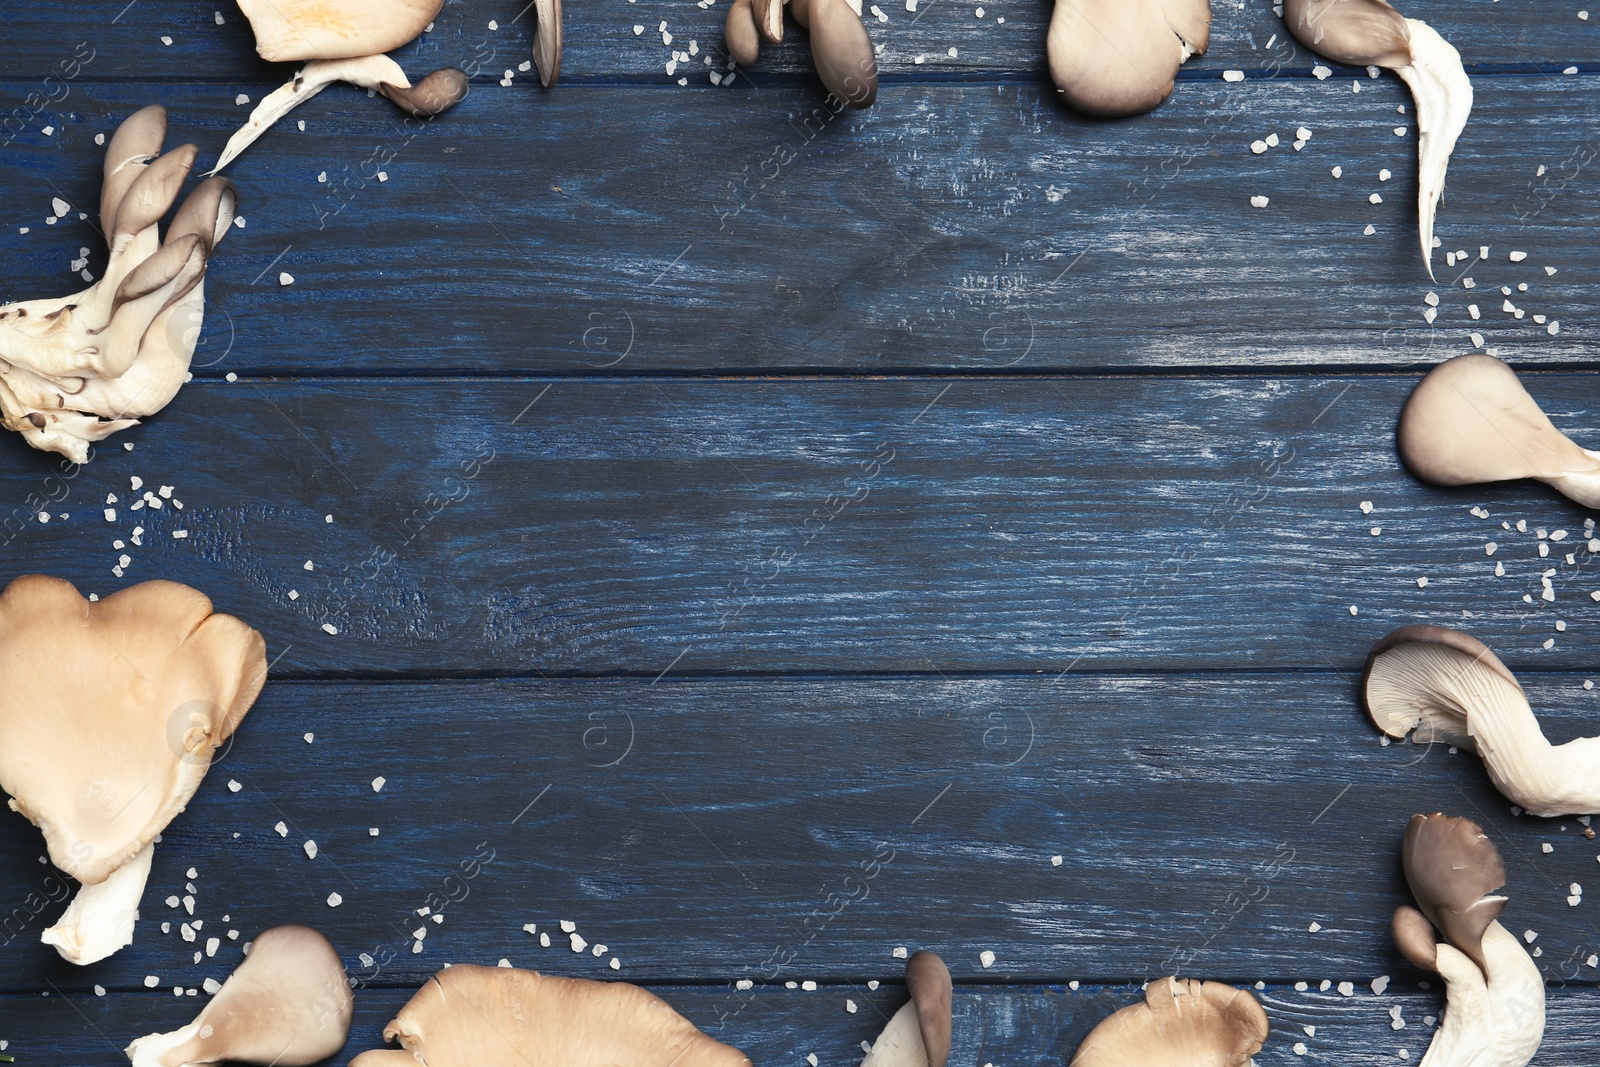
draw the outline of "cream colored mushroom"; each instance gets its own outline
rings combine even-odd
[[[42,829],[52,863],[84,884],[61,920],[41,937],[73,963],[90,964],[129,944],[156,837],[185,807],[207,772],[214,750],[229,738],[261,689],[267,671],[262,636],[234,617],[214,613],[209,599],[190,587],[166,581],[146,582],[90,603],[64,580],[32,574],[14,580],[0,596],[0,787],[11,796],[10,807]]]
[[[339,1052],[348,1038],[353,1012],[353,999],[347,974],[333,946],[322,933],[305,926],[287,925],[266,930],[251,942],[249,953],[197,1017],[187,1025],[169,1033],[149,1035],[134,1041],[124,1050],[134,1067],[194,1067],[225,1062],[273,1067],[309,1067]]]
[[[1411,963],[1441,975],[1446,981],[1447,1006],[1420,1067],[1525,1067],[1541,1044],[1545,1015],[1543,976],[1518,939],[1496,921],[1508,899],[1492,892],[1506,883],[1506,870],[1495,846],[1472,820],[1438,814],[1411,818],[1401,852],[1406,878],[1420,911],[1403,905],[1393,914],[1392,931],[1396,944]],[[1444,933],[1446,943],[1435,942],[1434,926]]]
[[[1555,746],[1546,739],[1517,680],[1488,647],[1466,633],[1442,627],[1420,625],[1401,628],[1385,636],[1370,650],[1362,684],[1365,706],[1376,725],[1388,736],[1399,739],[1410,734],[1414,743],[1444,743],[1478,753],[1494,785],[1513,802],[1538,816],[1600,813],[1600,737],[1580,738]]]
[[[59,453],[79,463],[88,462],[90,445],[164,408],[186,380],[204,311],[203,275],[215,246],[227,232],[234,215],[236,190],[224,177],[200,182],[177,212],[163,241],[156,225],[174,201],[198,150],[189,144],[160,155],[166,129],[166,110],[154,105],[133,114],[117,130],[106,149],[100,223],[111,250],[104,275],[89,288],[70,296],[0,306],[0,425],[19,432],[35,448]]]
[[[1047,56],[1051,78],[1064,100],[1076,110],[1096,117],[1122,117],[1146,113],[1161,104],[1172,92],[1179,66],[1191,56],[1207,52],[1211,17],[1209,0],[1056,0],[1047,35]]]
[[[253,110],[246,124],[231,137],[218,161],[208,173],[215,175],[282,117],[335,82],[342,81],[380,92],[414,117],[432,117],[459,103],[468,93],[468,78],[457,68],[440,68],[413,86],[399,64],[383,54],[410,41],[430,26],[444,0],[240,0],[240,6],[255,34],[258,53],[268,60],[307,63],[290,82],[267,95]],[[556,32],[553,44],[555,65],[560,65],[559,0],[540,0],[540,33],[544,33],[545,8],[554,5]],[[542,78],[551,58],[535,46]]]
[[[861,16],[861,0],[734,0],[725,19],[725,40],[730,56],[742,67],[757,62],[762,37],[775,42],[782,38],[782,10],[786,1],[798,24],[809,30],[813,62],[825,89],[845,107],[862,110],[874,104],[879,83],[875,51]]]
[[[533,58],[543,87],[547,89],[554,85],[559,75],[562,50],[562,0],[534,0],[536,23],[533,50]]]
[[[1556,429],[1510,368],[1495,357],[1471,353],[1451,359],[1435,367],[1420,382],[1404,406],[1396,433],[1401,458],[1418,477],[1438,485],[1454,486],[1524,478],[1541,480],[1586,508],[1600,507],[1600,453],[1581,448]]]
[[[483,1067],[487,1064],[512,1063],[524,1067],[751,1067],[744,1054],[707,1036],[660,999],[634,985],[549,976],[521,969],[459,965],[447,968],[431,978],[384,1029],[385,1039],[399,1042],[403,1050],[373,1050],[355,1057],[349,1067]]]
[[[1270,1034],[1267,1016],[1251,993],[1221,983],[1171,977],[1149,982],[1143,1003],[1127,1006],[1101,1021],[1082,1042],[1070,1063],[1072,1067],[1150,1067],[1181,1064],[1185,1067],[1245,1067]]]
[[[919,951],[911,956],[906,965],[906,979],[910,1000],[892,1016],[862,1062],[861,1067],[946,1067],[951,1050],[952,1032],[952,981],[946,965],[938,955],[927,951]]]
[[[1472,109],[1473,91],[1457,50],[1423,21],[1405,18],[1385,0],[1286,0],[1282,12],[1289,29],[1301,43],[1336,62],[1391,69],[1405,81],[1413,94],[1419,138],[1419,230],[1421,245],[1430,278],[1435,216],[1450,156]]]

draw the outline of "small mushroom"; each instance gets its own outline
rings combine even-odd
[[[877,56],[861,16],[860,0],[786,0],[797,23],[809,31],[813,61],[818,74],[828,92],[846,108],[864,109],[874,104],[878,87]],[[741,66],[751,65],[758,59],[762,37],[774,42],[781,40],[783,0],[734,0],[725,19],[725,40],[730,57]]]
[[[342,81],[379,92],[413,117],[432,117],[464,100],[469,88],[465,73],[452,67],[435,70],[414,87],[402,69],[384,53],[407,43],[426,29],[442,7],[443,0],[240,0],[240,6],[255,34],[258,53],[268,60],[307,63],[289,83],[267,95],[253,110],[246,124],[231,137],[210,175],[220,171],[282,117],[332,83]],[[534,52],[544,85],[554,82],[560,59],[560,0],[537,0],[539,21]]]
[[[744,1054],[705,1035],[658,997],[634,985],[550,976],[522,969],[458,965],[440,971],[419,990],[384,1030],[385,1040],[398,1041],[403,1050],[373,1050],[355,1057],[349,1067],[479,1067],[497,1062],[525,1067],[751,1067]]]
[[[1396,433],[1400,456],[1415,475],[1437,485],[1454,486],[1524,478],[1541,480],[1586,508],[1600,507],[1600,453],[1581,448],[1556,429],[1522,385],[1515,372],[1498,359],[1483,353],[1455,357],[1435,367],[1422,379],[1405,404]]]
[[[323,934],[306,926],[287,925],[264,930],[251,944],[249,953],[194,1021],[170,1033],[148,1035],[132,1042],[124,1051],[135,1067],[190,1067],[224,1062],[272,1067],[309,1067],[337,1053],[348,1039],[353,1011],[353,998],[347,974],[333,946]]]
[[[950,1056],[952,1036],[952,981],[946,965],[936,953],[920,951],[911,956],[906,965],[906,982],[911,999],[892,1016],[862,1062],[862,1067],[945,1067]]]
[[[1460,630],[1416,624],[1395,630],[1376,643],[1369,653],[1362,682],[1363,701],[1376,726],[1396,740],[1411,734],[1414,744],[1439,742],[1478,752],[1495,787],[1530,813],[1546,817],[1600,812],[1600,737],[1578,739],[1554,746],[1545,737],[1516,678],[1484,644]]]
[[[150,866],[154,839],[186,805],[204,777],[216,748],[228,739],[259,693],[267,671],[262,636],[233,616],[214,614],[209,599],[187,586],[165,581],[146,582],[89,603],[65,580],[32,574],[15,579],[0,596],[0,787],[11,796],[10,807],[42,829],[52,862],[84,885],[60,921],[41,936],[74,964],[92,964],[131,942],[136,910]]]
[[[1421,246],[1430,277],[1435,215],[1451,153],[1472,109],[1473,90],[1457,50],[1424,22],[1404,17],[1385,0],[1286,0],[1282,13],[1290,31],[1303,44],[1335,62],[1391,69],[1406,82],[1414,98],[1419,139],[1419,227]]]
[[[1144,1002],[1124,1007],[1099,1023],[1082,1042],[1070,1063],[1072,1067],[1152,1067],[1170,1065],[1189,1067],[1245,1067],[1270,1034],[1267,1016],[1252,994],[1222,983],[1170,977],[1148,982]]]
[[[0,307],[0,426],[20,432],[34,448],[60,453],[78,463],[88,462],[90,445],[164,408],[186,380],[204,311],[203,276],[216,245],[227,232],[234,215],[236,190],[225,178],[212,178],[197,185],[176,215],[163,241],[157,224],[175,200],[198,152],[191,144],[161,155],[166,129],[166,110],[153,105],[133,114],[118,128],[107,148],[99,213],[110,251],[104,274],[92,286],[72,296],[20,302]]]
[[[1064,100],[1077,111],[1096,117],[1123,117],[1142,114],[1156,108],[1172,93],[1179,66],[1191,56],[1207,52],[1211,17],[1209,0],[1056,0],[1047,35],[1047,56],[1051,78]]]
[[[1495,846],[1472,820],[1436,814],[1412,816],[1404,839],[1402,859],[1407,881],[1420,910],[1403,905],[1393,914],[1392,931],[1397,946],[1411,963],[1439,974],[1446,980],[1446,1009],[1422,1062],[1430,1067],[1468,1067],[1485,1063],[1501,1067],[1523,1067],[1534,1057],[1542,1039],[1545,1014],[1543,976],[1520,942],[1496,921],[1508,898],[1491,893],[1506,882],[1506,870]],[[1435,942],[1434,926],[1445,935],[1445,943]]]
[[[547,89],[554,85],[559,75],[562,49],[562,0],[535,0],[536,24],[533,51],[533,56],[542,86]]]

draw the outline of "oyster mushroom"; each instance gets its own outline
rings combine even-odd
[[[1444,184],[1449,158],[1472,109],[1473,90],[1457,50],[1423,21],[1406,18],[1384,0],[1286,0],[1282,11],[1287,27],[1302,44],[1335,62],[1391,69],[1406,82],[1414,98],[1419,139],[1419,228],[1421,247],[1430,277],[1435,213]]]
[[[173,203],[198,151],[191,144],[160,155],[166,131],[166,110],[153,105],[131,115],[107,144],[100,214],[110,253],[104,275],[87,289],[70,296],[0,305],[0,426],[20,432],[32,447],[61,454],[78,463],[88,462],[90,445],[164,408],[186,379],[204,310],[203,276],[214,248],[228,230],[234,215],[237,191],[225,178],[212,178],[194,187],[162,239],[157,224]]]
[[[385,1040],[398,1041],[402,1050],[370,1050],[351,1060],[351,1067],[479,1067],[491,1063],[514,1063],[529,1067],[750,1067],[744,1054],[705,1035],[658,997],[634,985],[550,976],[514,968],[455,965],[439,972],[420,989],[384,1029]]]
[[[258,102],[245,125],[233,134],[209,175],[220,171],[281,118],[334,82],[343,81],[379,92],[413,117],[433,117],[460,102],[468,92],[468,77],[455,67],[435,70],[414,87],[398,64],[383,53],[409,42],[427,28],[442,6],[443,0],[240,0],[240,6],[255,34],[258,52],[265,60],[306,62],[291,81]],[[559,0],[539,0],[540,42],[546,41],[545,7],[555,7],[554,64],[559,67]],[[556,77],[544,44],[534,47],[541,75],[547,85]]]
[[[554,85],[559,75],[562,49],[562,0],[535,0],[536,22],[533,50],[533,58],[543,87],[547,89]]]
[[[353,1012],[353,998],[347,974],[333,946],[319,931],[300,925],[285,925],[266,930],[252,941],[249,953],[194,1021],[170,1033],[148,1035],[132,1042],[124,1051],[135,1067],[184,1067],[225,1062],[273,1067],[309,1067],[339,1052],[348,1038]]]
[[[1123,117],[1146,113],[1162,103],[1172,92],[1179,66],[1191,56],[1207,52],[1211,17],[1209,0],[1056,0],[1047,35],[1047,56],[1051,78],[1064,100],[1077,111],[1096,117]]]
[[[906,982],[911,999],[893,1015],[862,1062],[862,1067],[945,1067],[950,1055],[952,1035],[952,981],[946,965],[937,954],[920,950],[911,956],[906,965]]]
[[[156,837],[185,806],[205,775],[215,750],[230,736],[257,696],[266,676],[262,636],[233,616],[214,614],[209,599],[190,587],[166,581],[145,582],[90,603],[68,582],[38,574],[15,579],[0,596],[0,788],[11,796],[10,807],[42,829],[52,862],[83,885],[61,920],[41,936],[72,963],[90,964],[129,944]]]
[[[1522,385],[1515,372],[1497,358],[1484,354],[1469,354],[1450,359],[1428,372],[1407,400],[1397,428],[1397,445],[1403,461],[1419,478],[1438,485],[1453,486],[1526,478],[1543,481],[1586,508],[1600,507],[1600,453],[1581,448],[1556,429]]]
[[[814,65],[825,88],[847,108],[864,110],[875,102],[878,84],[875,50],[862,19],[859,0],[787,0],[797,23],[809,31]],[[784,0],[734,0],[725,19],[725,39],[730,56],[742,67],[757,61],[761,37],[776,42],[782,37],[782,13]]]
[[[1388,736],[1399,739],[1411,734],[1414,743],[1442,742],[1479,754],[1493,783],[1507,798],[1538,816],[1600,813],[1600,737],[1580,738],[1554,746],[1545,737],[1516,678],[1484,644],[1460,630],[1416,624],[1396,630],[1381,639],[1369,652],[1362,683],[1365,706],[1376,725]]]
[[[1170,977],[1149,982],[1143,1003],[1127,1006],[1101,1021],[1082,1042],[1070,1063],[1072,1067],[1146,1067],[1157,1064],[1181,1064],[1185,1067],[1245,1067],[1269,1035],[1268,1017],[1251,993],[1222,983]]]
[[[1437,973],[1446,980],[1446,1009],[1422,1062],[1427,1067],[1468,1067],[1485,1063],[1500,1067],[1525,1067],[1541,1044],[1545,1016],[1543,976],[1518,939],[1496,921],[1508,899],[1492,892],[1506,883],[1506,869],[1494,845],[1471,820],[1437,814],[1412,816],[1404,839],[1402,857],[1406,878],[1419,909],[1399,906],[1391,922],[1396,945],[1412,964]],[[1444,934],[1445,943],[1436,942],[1434,926]]]

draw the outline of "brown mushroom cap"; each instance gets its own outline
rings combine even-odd
[[[470,90],[470,82],[464,71],[450,66],[433,71],[413,86],[402,87],[386,82],[380,82],[377,87],[384,96],[414,117],[433,117],[453,107],[464,99]]]
[[[268,61],[300,61],[357,57],[387,52],[404,45],[422,32],[443,7],[443,0],[238,0],[239,7],[253,28],[259,54]]]
[[[1412,62],[1406,19],[1385,0],[1286,0],[1283,11],[1285,21],[1291,32],[1301,43],[1333,61],[1360,66],[1377,66],[1395,70]]]
[[[1474,704],[1527,702],[1515,677],[1486,645],[1462,631],[1430,625],[1413,625],[1397,629],[1379,640],[1368,653],[1361,686],[1366,709],[1373,720],[1387,736],[1399,739],[1413,733],[1416,743],[1442,742],[1474,750],[1477,742],[1469,731],[1469,713]]]
[[[914,1006],[929,1067],[945,1067],[950,1056],[952,1037],[952,978],[941,956],[926,950],[914,953],[907,962],[906,971],[907,986]]]
[[[1433,971],[1437,969],[1437,943],[1432,925],[1420,911],[1408,905],[1400,905],[1394,912],[1391,924],[1392,939],[1407,960],[1422,969]]]
[[[1121,117],[1142,114],[1158,106],[1172,92],[1179,65],[1191,54],[1203,54],[1209,46],[1210,0],[1056,0],[1047,36],[1047,55],[1052,80],[1066,101],[1075,109],[1096,117]]]
[[[1436,814],[1412,816],[1402,847],[1402,861],[1407,881],[1423,915],[1444,934],[1446,940],[1475,962],[1487,977],[1488,969],[1482,945],[1483,932],[1498,918],[1508,899],[1491,893],[1507,883],[1506,869],[1496,847],[1473,820]]]
[[[750,0],[735,0],[730,6],[725,21],[725,40],[728,53],[739,66],[750,66],[759,59],[760,38]]]
[[[744,1054],[705,1035],[663,1001],[635,985],[556,977],[519,969],[460,965],[442,970],[425,984],[384,1030],[386,1040],[398,1040],[405,1051],[381,1050],[362,1053],[349,1067],[368,1067],[421,1062],[430,1067],[483,1067],[501,1063],[529,1067],[751,1067]]]
[[[262,636],[233,616],[214,614],[210,600],[193,588],[167,581],[145,582],[90,603],[67,581],[35,574],[15,579],[0,597],[0,787],[12,796],[11,806],[43,830],[53,863],[85,884],[99,883],[148,844],[187,803],[207,771],[214,750],[232,734],[262,688],[267,670]]]
[[[1531,477],[1558,482],[1564,475],[1600,472],[1600,461],[1572,442],[1554,426],[1523,387],[1516,374],[1500,360],[1485,354],[1468,354],[1443,362],[1423,378],[1404,405],[1397,431],[1398,451],[1409,469],[1424,481],[1453,486]]]
[[[1251,993],[1220,983],[1172,977],[1151,981],[1146,988],[1144,1002],[1121,1009],[1100,1022],[1083,1041],[1071,1061],[1071,1067],[1154,1067],[1159,1064],[1187,1067],[1243,1067],[1262,1046],[1270,1032],[1267,1015]]]
[[[867,109],[875,100],[879,84],[874,48],[861,18],[846,0],[808,0],[808,26],[813,60],[820,79],[831,94],[853,109]]]
[[[159,155],[167,128],[167,112],[161,105],[150,105],[135,112],[121,123],[110,139],[103,166],[103,184],[100,207],[102,233],[110,235],[114,229],[117,211],[133,183],[151,159]]]

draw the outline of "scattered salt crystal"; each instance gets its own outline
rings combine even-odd
[[[1390,980],[1389,975],[1383,975],[1372,980],[1371,987],[1375,995],[1382,995],[1388,987]]]
[[[1319,64],[1314,67],[1312,73],[1319,80],[1325,80],[1331,76],[1332,72],[1330,68]]]
[[[381,791],[386,783],[386,779],[382,776],[378,776],[372,780],[371,785],[372,788],[375,793]]]
[[[1319,922],[1313,921],[1308,925],[1308,931],[1313,933],[1321,931],[1323,928]]]
[[[986,969],[992,966],[995,960],[995,954],[990,950],[985,949],[980,953],[979,958],[982,966]]]
[[[320,628],[330,635],[338,635],[338,630],[332,623],[323,623]]]
[[[1266,208],[1270,202],[1268,196],[1258,195],[1253,195],[1250,199],[1251,206],[1255,208]]]
[[[1063,856],[1058,854],[1052,856],[1050,861],[1053,866],[1061,866],[1063,862]]]
[[[1526,251],[1514,250],[1510,252],[1508,257],[1511,262],[1516,263],[1524,261],[1527,257]]]
[[[1245,75],[1243,70],[1224,70],[1222,76],[1224,81],[1229,82],[1243,82]]]
[[[1250,150],[1257,155],[1265,153],[1269,147],[1265,141],[1258,139],[1251,143]]]
[[[907,949],[903,946],[898,946],[892,952],[893,958],[900,959],[904,959],[908,957]]]
[[[303,848],[309,859],[313,859],[317,856],[318,852],[317,846],[314,840],[309,839],[303,843]]]
[[[1353,996],[1354,992],[1354,986],[1352,982],[1348,981],[1343,981],[1338,984],[1338,991],[1342,996],[1349,997]]]
[[[1342,175],[1342,166],[1336,166],[1332,168],[1331,173],[1334,178],[1340,178]]]
[[[236,106],[242,106],[248,104],[250,101],[249,95],[241,93],[236,96],[235,101]]]
[[[231,792],[237,792],[242,789],[242,785],[236,780],[230,779],[228,783],[228,787]]]
[[[1369,203],[1375,205],[1383,203],[1383,199],[1380,194],[1375,192],[1369,195]]]

